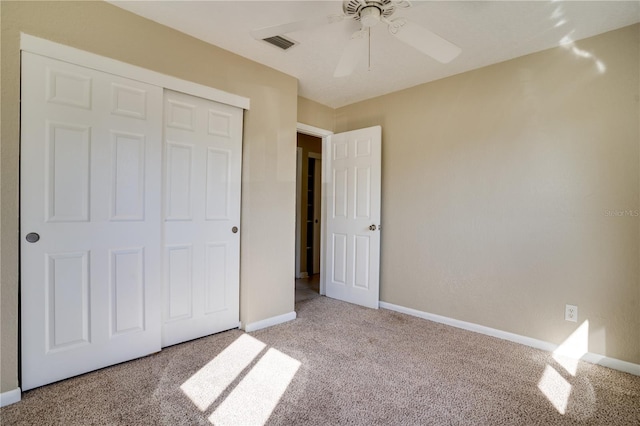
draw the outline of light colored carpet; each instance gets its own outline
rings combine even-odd
[[[546,425],[555,424],[640,425],[640,377],[581,362],[574,376],[548,353],[513,343],[384,310],[369,310],[323,297],[318,297],[297,303],[298,319],[289,323],[248,334],[234,330],[165,349],[160,353],[24,393],[22,402],[3,408],[0,412],[2,424],[64,425],[89,424],[131,425],[281,424],[312,425]]]

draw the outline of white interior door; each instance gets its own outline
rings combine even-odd
[[[324,179],[326,207],[325,212],[326,218],[324,276],[327,296],[372,308],[378,308],[379,301],[380,211],[381,183],[381,126],[369,128],[328,136],[323,158],[325,166]]]
[[[160,224],[162,97],[161,88],[24,52],[22,56],[21,161],[21,304],[22,386],[25,390],[158,351],[160,347],[160,275],[158,265],[161,260]]]
[[[239,245],[242,130],[243,110],[196,97],[166,90],[165,95],[165,155],[163,308],[162,347],[171,345],[229,329],[239,327]]]

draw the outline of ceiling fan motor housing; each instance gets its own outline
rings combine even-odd
[[[389,18],[395,11],[396,7],[392,0],[369,0],[365,1],[357,0],[345,0],[343,4],[343,11],[346,16],[353,19],[361,21],[365,27],[369,27],[373,26],[379,22],[381,18]]]
[[[373,6],[369,6],[362,9],[360,13],[360,19],[363,27],[368,28],[377,25],[380,21],[381,12],[377,7]]]

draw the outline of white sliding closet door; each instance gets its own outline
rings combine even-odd
[[[162,88],[24,52],[22,57],[21,192],[21,296],[22,389],[25,390],[151,353],[160,350],[160,332],[161,192]]]
[[[164,244],[162,347],[168,346],[239,326],[239,245],[242,130],[243,110],[181,93],[165,90],[164,207]]]

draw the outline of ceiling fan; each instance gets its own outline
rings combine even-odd
[[[256,39],[263,40],[289,33],[308,29],[349,19],[360,21],[361,28],[352,35],[343,52],[334,73],[334,77],[348,76],[353,72],[366,50],[367,41],[370,36],[370,29],[381,23],[387,25],[389,33],[410,46],[442,63],[448,63],[460,54],[460,48],[429,30],[405,18],[393,16],[397,9],[405,9],[413,6],[409,0],[343,0],[343,14],[318,17],[254,30],[250,34]]]

